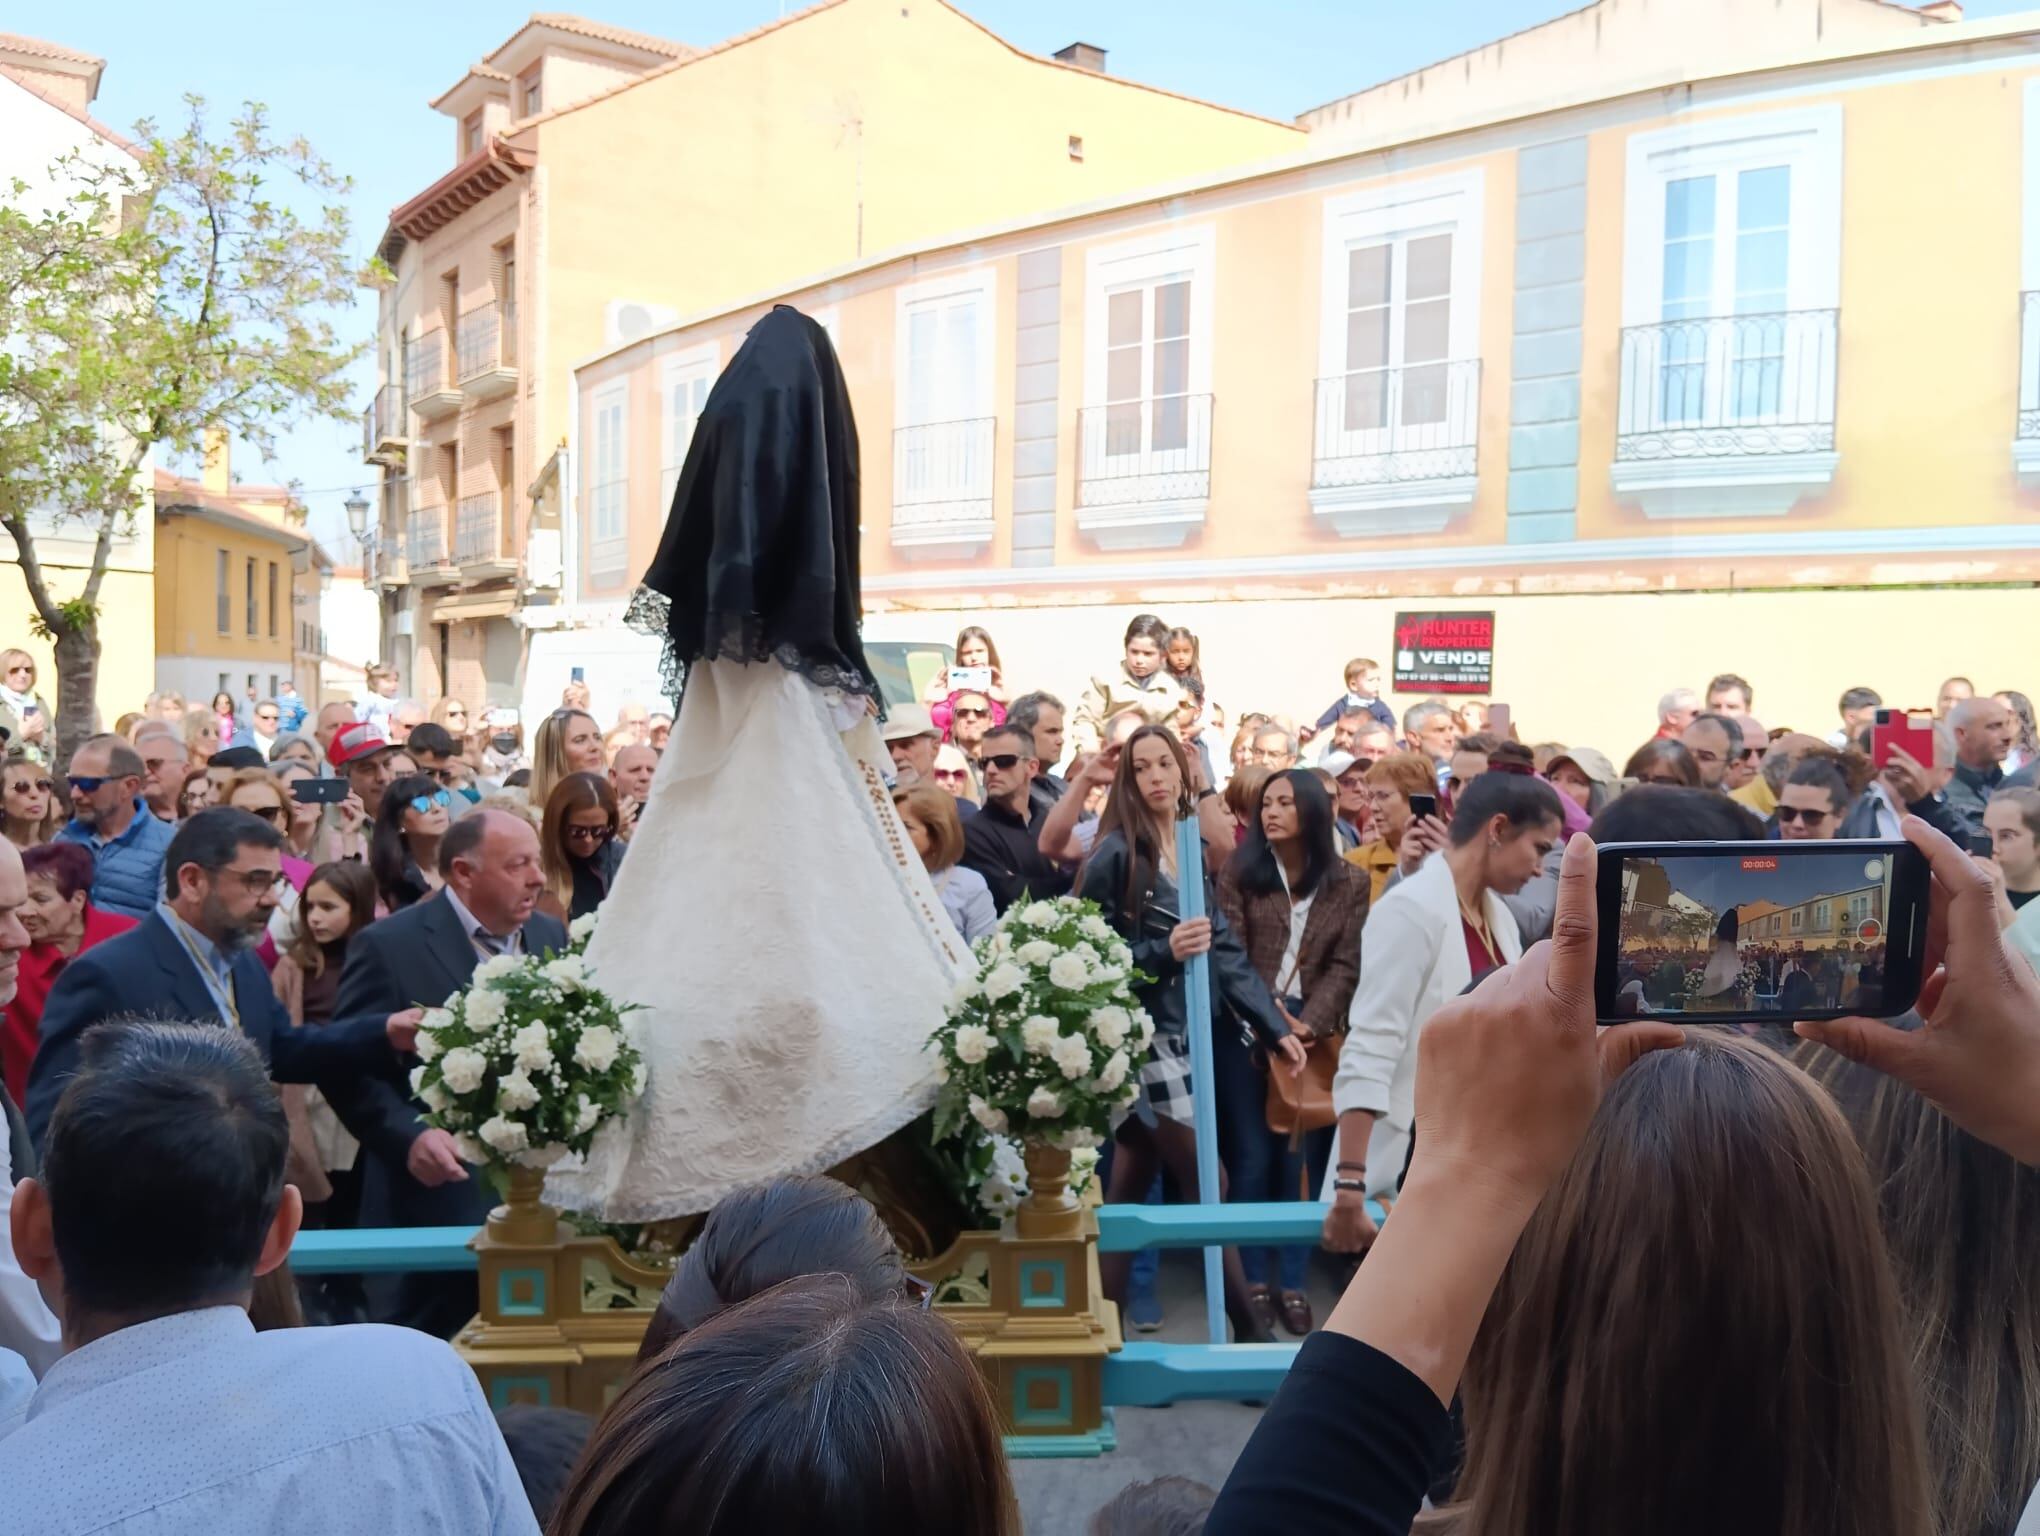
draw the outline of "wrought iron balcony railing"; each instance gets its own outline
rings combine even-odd
[[[421,506],[409,514],[407,532],[407,560],[413,571],[447,565],[446,522],[444,505]]]
[[[505,345],[509,338],[507,324],[515,313],[492,302],[465,312],[459,319],[457,338],[457,380],[463,383],[489,371],[511,366],[511,348]]]
[[[1835,445],[1838,310],[1824,309],[1683,319],[1627,328],[1622,333],[1617,455],[1617,462],[1830,453]]]
[[[501,557],[502,547],[501,537],[500,496],[495,490],[461,498],[456,507],[454,542],[454,561],[463,566],[494,561]]]
[[[893,525],[895,536],[980,528],[988,534],[992,517],[995,420],[989,417],[901,427],[894,432]]]
[[[408,339],[404,347],[405,387],[411,400],[439,391],[446,383],[445,336],[443,330],[435,330]]]
[[[1479,358],[1356,370],[1316,381],[1313,488],[1375,486],[1466,477],[1476,474],[1481,370]]]
[[[1211,437],[1214,396],[1185,394],[1116,402],[1079,410],[1079,506],[1096,507],[1207,499],[1210,491]]]

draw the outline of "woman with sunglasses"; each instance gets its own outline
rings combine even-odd
[[[542,866],[548,888],[539,901],[539,909],[566,923],[593,912],[606,897],[627,847],[618,837],[619,807],[615,794],[605,775],[580,771],[560,780],[547,800],[540,837]]]
[[[442,696],[432,706],[429,712],[429,721],[444,728],[465,751],[470,742],[470,714],[466,705],[462,700],[448,696]]]
[[[176,796],[177,817],[181,821],[218,804],[217,789],[207,769],[202,762],[186,766],[184,780]]]
[[[268,934],[257,951],[266,966],[274,967],[282,946],[287,944],[294,927],[300,894],[315,867],[309,860],[295,855],[289,836],[296,803],[285,782],[269,769],[248,768],[236,771],[218,792],[219,804],[254,815],[285,836],[285,845],[279,856],[287,884],[279,890],[276,911],[272,914]]]
[[[0,652],[0,728],[7,731],[9,744],[34,760],[48,762],[53,755],[55,734],[50,707],[35,690],[37,671],[34,659],[23,649],[9,648]]]
[[[370,838],[369,863],[383,901],[390,912],[397,912],[433,894],[442,884],[438,868],[439,843],[451,825],[452,794],[428,775],[414,774],[395,780],[385,794]]]
[[[64,822],[62,806],[47,767],[24,756],[7,761],[4,772],[4,831],[7,839],[21,850],[49,842]]]

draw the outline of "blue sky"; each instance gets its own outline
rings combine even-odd
[[[451,128],[425,105],[516,29],[534,6],[478,0],[359,0],[344,6],[277,5],[273,0],[214,0],[197,7],[152,0],[99,0],[16,17],[10,25],[107,58],[96,114],[121,130],[147,115],[174,123],[186,92],[204,95],[220,115],[248,98],[267,104],[280,135],[301,134],[357,184],[352,200],[357,248],[367,255],[389,210],[441,175],[451,164]],[[1113,73],[1280,118],[1575,9],[1580,0],[1287,0],[1257,7],[1234,0],[963,0],[963,9],[1022,48],[1046,54],[1079,38],[1106,48]],[[345,522],[339,507],[349,486],[366,483],[357,425],[314,423],[291,433],[269,467],[248,450],[236,453],[241,478],[293,480],[304,488],[316,529],[332,544]],[[577,0],[584,15],[701,47],[800,8],[777,0]],[[2016,0],[1970,0],[1971,19],[2022,9]],[[373,301],[358,303],[355,335],[374,329]],[[360,399],[366,403],[373,378],[363,363]]]

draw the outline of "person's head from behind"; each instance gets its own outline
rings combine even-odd
[[[538,833],[526,819],[498,810],[480,808],[454,822],[439,845],[439,871],[444,881],[481,926],[494,935],[506,937],[526,922],[545,886]]]
[[[1721,795],[1686,787],[1642,785],[1609,802],[1596,814],[1589,833],[1596,845],[1612,843],[1736,841],[1756,841],[1764,839],[1764,824],[1751,810]]]
[[[606,1412],[555,1511],[552,1536],[634,1536],[653,1531],[687,1531],[693,1536],[735,1536],[826,1529],[834,1536],[1017,1536],[1018,1523],[996,1416],[979,1371],[946,1320],[899,1300],[870,1300],[843,1274],[823,1274],[788,1282],[708,1320],[636,1371]]]
[[[1680,742],[1693,758],[1700,777],[1700,788],[1720,789],[1732,765],[1741,754],[1742,734],[1739,719],[1726,714],[1716,712],[1698,715],[1682,732]]]
[[[1125,669],[1132,678],[1139,679],[1150,677],[1162,666],[1170,628],[1158,617],[1150,613],[1135,616],[1128,626],[1123,639]]]
[[[1449,831],[1454,856],[1479,858],[1483,886],[1505,896],[1516,892],[1541,872],[1545,860],[1558,842],[1563,828],[1563,811],[1556,791],[1542,781],[1528,775],[1494,772],[1475,777],[1456,798]]]
[[[246,1305],[255,1278],[285,1261],[303,1211],[297,1189],[283,1183],[288,1131],[281,1101],[254,1046],[237,1031],[181,1024],[119,1022],[97,1025],[83,1036],[78,1074],[67,1085],[49,1124],[40,1174],[17,1188],[10,1231],[18,1260],[64,1318],[65,1340],[73,1348],[116,1328],[202,1307]]]
[[[1809,756],[1794,767],[1780,795],[1776,812],[1781,840],[1827,840],[1836,837],[1850,796],[1848,783],[1842,772],[1831,762]]]
[[[1201,1536],[1217,1496],[1215,1489],[1186,1477],[1170,1475],[1130,1484],[1095,1513],[1088,1529],[1088,1536]]]
[[[1612,1085],[1575,1156],[1531,1217],[1489,1306],[1463,1381],[1468,1433],[1461,1531],[1526,1536],[1791,1532],[1806,1536],[1894,1536],[1931,1530],[1918,1411],[1900,1328],[1899,1304],[1862,1159],[1833,1102],[1802,1073],[1771,1051],[1734,1035],[1694,1034],[1683,1049],[1648,1053]]]
[[[638,1356],[641,1365],[724,1311],[785,1282],[827,1273],[847,1279],[860,1302],[906,1299],[918,1304],[921,1293],[907,1275],[896,1243],[871,1203],[848,1185],[822,1175],[779,1178],[729,1194],[710,1210],[697,1237],[680,1259],[647,1327]],[[943,794],[922,785],[920,794]]]
[[[1668,738],[1658,738],[1647,742],[1633,753],[1624,765],[1623,776],[1644,785],[1693,788],[1701,787],[1700,770],[1690,752],[1679,741]]]

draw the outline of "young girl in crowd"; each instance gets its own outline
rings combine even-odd
[[[1176,626],[1168,630],[1164,655],[1169,676],[1180,683],[1191,676],[1202,682],[1200,645],[1194,633],[1186,627]]]
[[[219,747],[223,749],[235,743],[235,703],[230,693],[222,691],[213,696],[211,711],[218,734]]]
[[[931,719],[945,737],[950,737],[956,700],[965,693],[982,696],[989,706],[989,728],[1003,725],[1009,698],[997,649],[986,629],[972,625],[960,631],[955,643],[955,664],[936,673],[924,693],[924,700],[929,706]],[[981,681],[971,674],[981,671],[989,673],[989,681]]]

